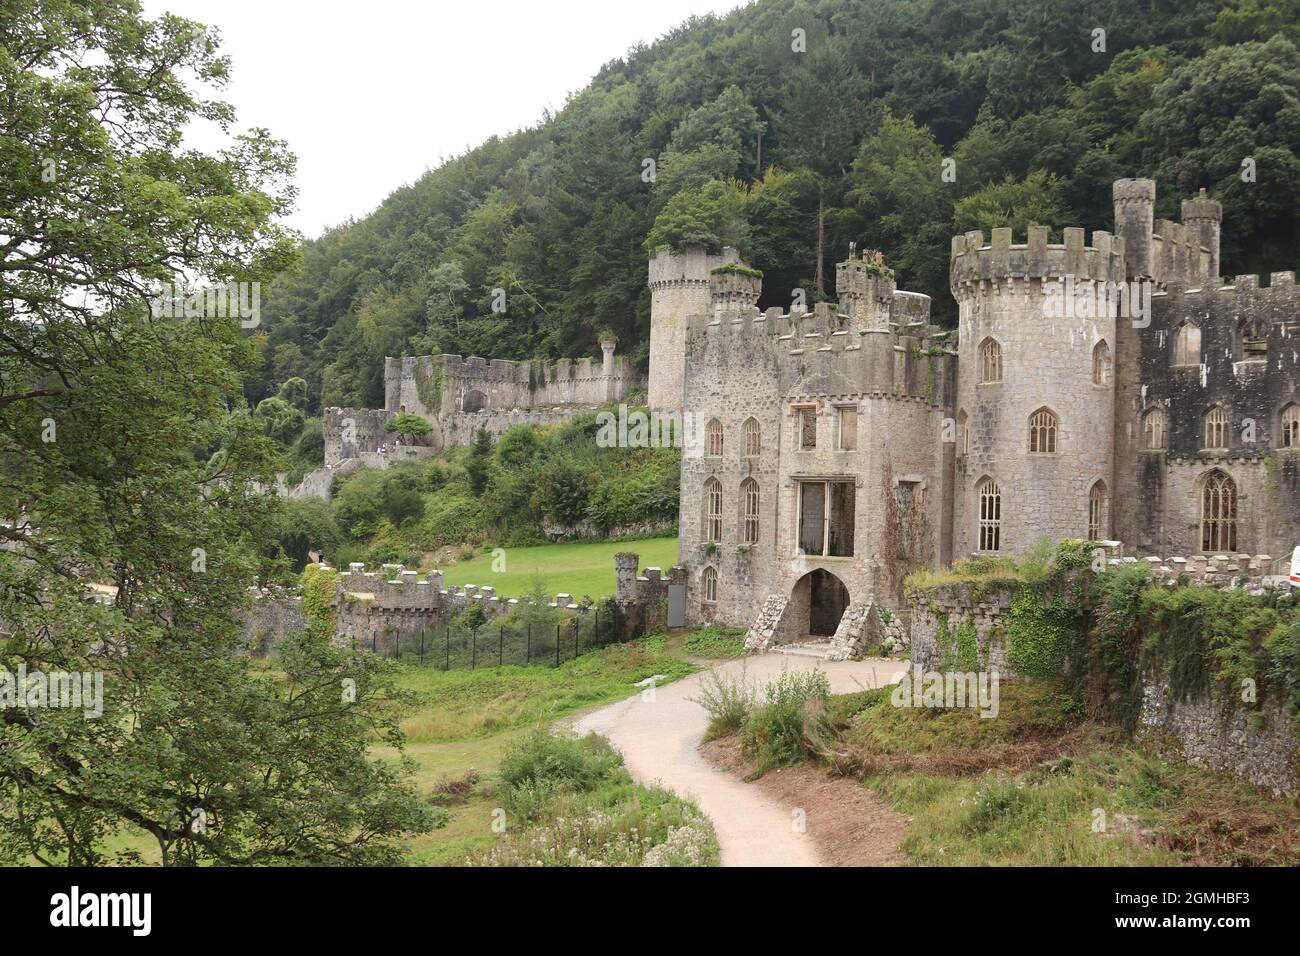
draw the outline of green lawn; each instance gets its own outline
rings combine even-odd
[[[560,543],[541,546],[504,549],[504,570],[493,571],[494,558],[489,548],[471,560],[442,566],[445,585],[462,585],[493,586],[500,597],[518,597],[531,593],[535,578],[540,576],[547,594],[570,593],[577,599],[585,595],[597,599],[613,595],[615,588],[614,554],[628,550],[640,555],[640,570],[652,565],[666,570],[677,563],[677,537],[663,537],[623,541]]]

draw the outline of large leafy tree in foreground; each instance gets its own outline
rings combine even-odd
[[[399,834],[429,827],[430,818],[396,768],[368,760],[365,743],[374,735],[397,743],[390,679],[381,663],[331,648],[325,607],[316,595],[316,626],[284,647],[282,672],[270,676],[241,655],[240,613],[273,521],[274,500],[257,492],[275,465],[263,426],[243,408],[242,377],[257,361],[255,343],[233,317],[154,317],[147,304],[160,284],[261,282],[293,260],[296,240],[275,223],[291,201],[292,156],[263,130],[253,130],[214,155],[185,149],[180,134],[193,119],[229,126],[230,108],[195,91],[221,87],[227,71],[214,31],[172,16],[145,20],[135,0],[10,0],[0,13],[0,671],[16,674],[100,673],[104,693],[77,708],[55,708],[25,688],[0,711],[0,862],[103,863],[105,838],[128,825],[153,836],[164,863],[366,863],[395,861]],[[96,586],[116,603],[87,601]]]

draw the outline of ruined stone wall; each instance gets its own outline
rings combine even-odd
[[[986,478],[996,481],[1001,497],[1001,553],[1019,553],[1045,535],[1055,540],[1088,537],[1090,491],[1101,481],[1108,507],[1113,498],[1113,372],[1107,371],[1100,385],[1094,381],[1094,350],[1101,343],[1114,354],[1115,317],[1057,317],[1048,294],[1064,276],[1095,289],[1125,279],[1123,242],[1102,231],[1094,232],[1092,247],[1085,246],[1083,229],[1065,228],[1063,245],[1049,245],[1047,227],[1031,227],[1027,244],[1012,244],[1011,229],[994,229],[989,246],[980,231],[953,238],[952,290],[959,303],[959,372],[957,420],[969,430],[969,438],[958,435],[953,550],[960,557],[979,550],[979,486]],[[1042,409],[1057,416],[1055,452],[1030,453],[1030,421]],[[982,382],[982,348],[992,340],[1001,348],[1001,381]],[[1105,514],[1101,537],[1109,537],[1109,513]]]
[[[644,569],[644,574],[638,574],[639,556],[636,552],[621,552],[615,555],[616,589],[615,598],[624,630],[623,639],[663,630],[667,625],[668,585],[687,585],[688,570],[680,565],[672,567],[665,575],[663,569],[652,566]]]
[[[1178,700],[1166,682],[1144,685],[1138,732],[1138,738],[1166,757],[1181,757],[1193,765],[1229,773],[1272,792],[1276,796],[1292,797],[1296,794],[1300,756],[1297,751],[1297,739],[1291,715],[1281,702],[1267,702],[1256,711],[1216,698]]]
[[[604,361],[588,358],[533,361],[488,360],[477,356],[442,355],[402,359],[398,403],[416,414],[434,414],[444,420],[453,414],[483,409],[504,410],[554,405],[598,405],[621,398],[642,382],[623,357],[614,357],[611,342]],[[436,392],[428,383],[421,389],[421,381],[438,381]],[[436,398],[436,407],[430,407],[427,402]],[[386,374],[394,374],[393,366],[389,366]]]
[[[546,426],[563,425],[581,413],[583,409],[557,408],[516,408],[479,411],[472,413],[456,413],[448,417],[443,424],[443,434],[447,446],[471,445],[479,429],[484,427],[496,441],[512,427],[519,425]]]
[[[410,647],[418,645],[422,634],[441,633],[451,619],[478,603],[489,619],[508,613],[531,599],[527,597],[511,598],[497,595],[494,587],[473,585],[443,587],[443,572],[431,569],[422,581],[416,572],[403,569],[401,565],[385,564],[379,571],[367,572],[363,563],[352,563],[348,572],[340,572],[334,605],[336,614],[335,640],[345,645],[351,644],[380,653],[391,652],[395,646]],[[571,594],[560,593],[549,605],[554,608],[578,611]]]
[[[1154,676],[1143,683],[1137,738],[1167,756],[1183,758],[1194,765],[1227,772],[1280,795],[1294,796],[1300,784],[1300,738],[1283,703],[1268,700],[1257,710],[1234,704],[1215,692],[1202,698],[1178,700],[1164,680]],[[970,584],[941,587],[911,595],[910,633],[912,667],[923,672],[950,669],[953,662],[944,660],[943,647],[953,648],[956,630],[964,625],[975,629],[979,669],[998,672],[1003,678],[1016,676],[1007,663],[1006,617],[1018,592],[1005,589],[982,595]],[[1245,583],[1260,576],[1263,561],[1207,561],[1196,558],[1153,559],[1153,580],[1171,581],[1178,577],[1211,584]],[[1110,559],[1112,563],[1137,560],[1131,557]]]
[[[945,667],[944,648],[950,647],[954,637],[941,634],[946,629],[952,633],[964,625],[974,626],[980,668],[1009,675],[1010,671],[1006,664],[1006,640],[1003,620],[1014,598],[1014,592],[1004,591],[985,596],[976,594],[970,587],[935,588],[912,596],[910,625],[911,659],[914,667],[923,671],[937,671]]]
[[[384,410],[348,408],[330,406],[323,410],[324,463],[333,465],[347,459],[359,457],[367,453],[377,453],[382,444],[392,444],[394,436],[386,430],[385,426],[392,414]]]
[[[251,653],[256,656],[263,657],[274,654],[277,646],[285,637],[304,631],[307,625],[300,596],[287,592],[260,592],[254,595],[251,605],[243,612],[245,636]]]

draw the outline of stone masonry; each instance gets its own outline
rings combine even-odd
[[[1300,742],[1286,708],[1279,701],[1265,701],[1258,710],[1232,704],[1214,692],[1203,698],[1176,699],[1165,680],[1153,676],[1143,682],[1137,737],[1168,756],[1180,756],[1196,766],[1225,771],[1279,795],[1294,796],[1300,786]],[[981,596],[968,584],[929,589],[912,595],[911,659],[914,670],[929,672],[950,669],[952,663],[943,661],[942,646],[952,644],[951,632],[962,626],[975,627],[978,669],[998,672],[1004,679],[1016,676],[1007,663],[1005,620],[1017,591],[1003,588]],[[1198,568],[1180,577],[1184,581],[1191,579],[1217,586],[1256,586],[1258,576],[1250,572],[1229,576],[1226,567],[1220,572]],[[1156,578],[1172,586],[1176,583],[1166,574]],[[948,628],[949,636],[941,642],[940,629]],[[1180,559],[1171,559],[1160,566],[1166,568]]]
[[[1181,223],[1155,218],[1156,183],[1128,178],[1113,183],[1114,230],[1031,226],[1023,237],[1004,227],[955,236],[950,249],[950,287],[960,314],[955,332],[930,325],[928,297],[898,290],[881,254],[851,251],[835,272],[838,302],[759,310],[764,284],[733,249],[660,251],[651,259],[651,407],[691,416],[681,478],[679,560],[686,569],[688,621],[748,627],[755,646],[834,636],[848,607],[871,604],[911,624],[902,589],[906,574],[975,554],[1015,555],[1043,540],[1126,538],[1134,560],[1148,560],[1156,577],[1224,578],[1278,574],[1300,539],[1300,348],[1300,297],[1292,273],[1219,278],[1222,205],[1203,193],[1182,203]]]

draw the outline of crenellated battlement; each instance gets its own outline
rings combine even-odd
[[[690,351],[693,367],[725,369],[738,364],[753,364],[771,369],[783,389],[801,381],[836,382],[846,394],[867,394],[911,398],[932,404],[940,399],[939,383],[951,374],[946,367],[957,357],[941,330],[921,320],[867,327],[855,327],[850,317],[830,303],[819,303],[812,312],[785,312],[778,307],[750,315],[719,314],[692,327]],[[900,300],[903,314],[928,317],[928,296],[909,296]],[[943,368],[934,371],[929,367],[937,361]]]
[[[443,586],[444,573],[440,570],[429,570],[422,580],[416,571],[406,570],[402,565],[384,564],[376,571],[368,571],[363,563],[355,562],[337,577],[335,602],[365,612],[427,614],[441,616],[458,613],[475,603],[481,604],[489,615],[504,613],[521,604],[531,604],[532,597],[507,598],[497,595],[494,587],[471,584]],[[558,593],[548,606],[566,609],[577,609],[571,594]]]
[[[985,244],[983,231],[976,230],[951,238],[950,283],[954,296],[959,299],[972,294],[984,283],[1024,280],[1060,279],[1071,275],[1078,281],[1090,280],[1119,283],[1125,281],[1125,244],[1122,238],[1102,230],[1092,232],[1092,245],[1085,244],[1085,229],[1070,226],[1063,230],[1064,243],[1049,244],[1050,229],[1045,226],[1030,226],[1025,243],[1014,243],[1011,228],[993,228],[990,242]]]
[[[740,262],[739,253],[735,247],[724,247],[721,254],[708,253],[703,247],[692,247],[679,252],[663,249],[658,250],[649,261],[648,272],[648,284],[652,292],[673,288],[688,288],[693,287],[703,290],[708,289],[713,269]]]
[[[1259,275],[1239,275],[1229,280],[1225,278],[1209,287],[1193,287],[1171,286],[1153,293],[1153,299],[1165,302],[1167,308],[1177,308],[1184,302],[1188,308],[1221,309],[1227,314],[1247,315],[1274,325],[1293,325],[1300,320],[1300,288],[1296,284],[1294,271],[1270,273],[1267,286],[1263,285]]]

